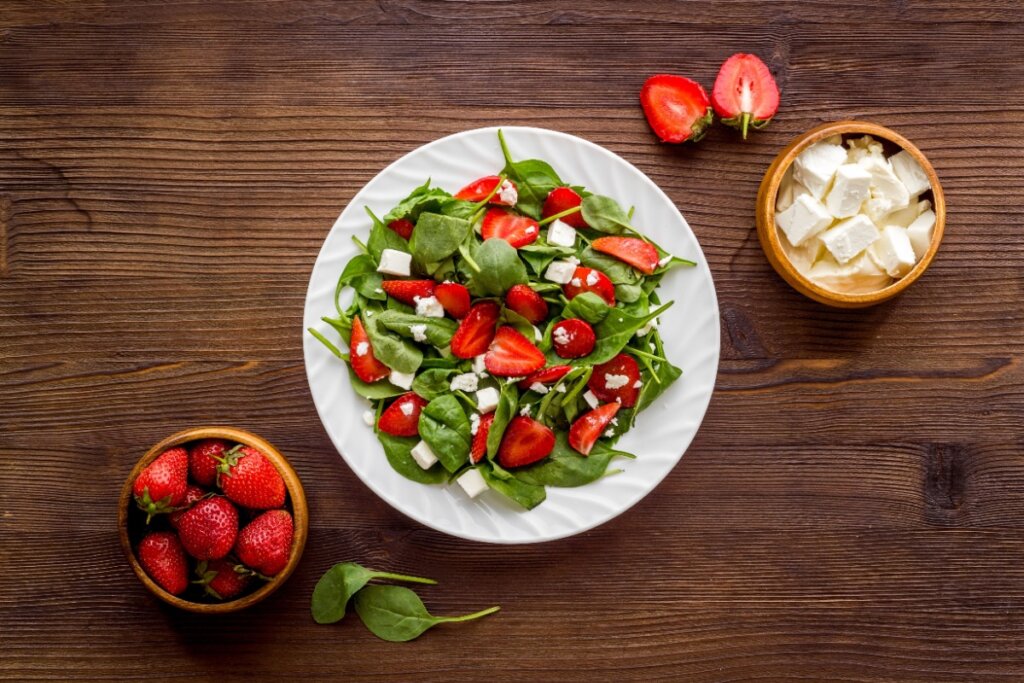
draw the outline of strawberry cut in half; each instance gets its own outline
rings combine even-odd
[[[463,285],[458,283],[445,281],[437,285],[434,290],[434,295],[445,310],[450,316],[456,319],[461,319],[465,317],[470,310],[471,300],[468,289]]]
[[[367,334],[363,326],[360,318],[357,316],[352,319],[352,327],[350,337],[350,364],[357,377],[364,382],[372,383],[380,380],[390,375],[390,368],[375,357]]]
[[[473,202],[481,202],[490,195],[489,203],[507,206],[514,206],[518,198],[517,186],[510,180],[503,180],[498,176],[485,176],[465,186],[454,195],[454,199]],[[503,184],[496,193],[494,191],[499,182]]]
[[[540,232],[538,222],[528,217],[517,214],[502,208],[490,208],[484,216],[481,226],[481,234],[484,239],[501,238],[517,249],[532,243],[537,240]]]
[[[584,357],[591,353],[596,343],[596,335],[590,324],[583,320],[574,318],[558,322],[552,329],[552,341],[555,352],[559,357],[571,359]]]
[[[592,292],[598,295],[610,306],[615,306],[615,292],[613,283],[604,273],[599,270],[578,266],[575,270],[569,283],[563,285],[563,291],[567,298],[571,299],[584,292]]]
[[[737,53],[728,58],[721,67],[714,84],[711,100],[714,109],[724,124],[739,129],[746,140],[748,128],[760,129],[767,125],[778,110],[780,98],[778,87],[770,71],[763,61],[753,54]]]
[[[620,403],[612,402],[603,405],[582,415],[571,425],[568,438],[570,446],[584,456],[589,454],[598,438],[602,435],[620,408]]]
[[[471,462],[475,464],[481,461],[485,457],[487,446],[487,440],[490,429],[495,417],[494,412],[490,412],[482,416],[478,424],[476,433],[473,436],[470,454]]]
[[[555,435],[551,429],[539,422],[529,417],[520,415],[513,418],[510,422],[502,438],[497,455],[497,460],[502,467],[510,469],[532,464],[548,456],[554,448],[555,442]]]
[[[400,396],[385,409],[379,418],[377,426],[379,430],[395,436],[401,436],[405,437],[418,435],[418,425],[420,414],[428,402],[412,391]]]
[[[433,296],[435,288],[435,282],[432,280],[386,280],[381,283],[382,290],[391,297],[403,303],[415,307],[417,302],[416,300]]]
[[[633,407],[636,403],[641,387],[640,371],[637,363],[631,356],[621,353],[605,363],[595,366],[588,382],[588,387],[600,401],[621,403],[623,407]]]
[[[582,205],[582,198],[576,191],[569,187],[557,187],[551,191],[545,200],[542,210],[542,218],[548,218],[570,209]],[[587,228],[587,224],[583,218],[582,212],[577,212],[558,219],[571,226],[578,229]]]
[[[505,303],[506,307],[525,318],[532,324],[538,324],[547,318],[548,312],[548,305],[540,295],[526,284],[516,284],[507,291]]]
[[[401,218],[392,221],[388,223],[388,227],[402,237],[407,240],[410,238],[415,226],[409,219]]]
[[[649,77],[642,87],[640,94],[641,106],[653,131],[663,142],[676,143],[687,141],[697,142],[704,137],[713,120],[713,113],[707,94],[701,85],[687,78],[678,75],[659,74]]]
[[[591,245],[594,250],[607,254],[635,268],[646,275],[651,275],[657,268],[660,260],[657,249],[650,243],[636,237],[624,237],[610,236],[595,239]]]
[[[500,307],[497,303],[486,301],[473,305],[462,321],[454,334],[450,346],[454,356],[464,359],[469,359],[486,352],[495,336],[496,327],[500,314]]]
[[[529,375],[543,367],[546,361],[544,354],[530,341],[513,327],[509,326],[502,326],[498,330],[485,356],[485,365],[488,372],[495,376],[504,377]]]
[[[572,370],[572,366],[566,365],[558,365],[541,369],[531,374],[519,382],[517,386],[522,389],[527,389],[536,383],[544,385],[556,384],[559,381]]]

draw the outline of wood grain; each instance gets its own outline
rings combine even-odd
[[[6,1],[0,11],[0,570],[0,678],[8,680],[351,680],[635,681],[646,680],[1011,681],[1024,680],[1024,244],[1024,100],[1024,14],[1017,0],[701,2],[354,0],[350,2]],[[319,423],[307,389],[301,353],[301,310],[312,263],[334,218],[365,182],[399,155],[450,132],[497,123],[539,125],[582,135],[626,157],[658,183],[688,217],[713,272],[722,310],[722,365],[708,415],[686,457],[658,489],[624,516],[577,538],[530,547],[494,547],[452,539],[415,524],[379,501],[340,461]],[[282,590],[248,612],[212,619],[174,611],[149,597],[121,556],[115,525],[117,492],[135,460],[159,439],[186,426],[228,423],[262,434],[290,457],[307,491],[312,526],[303,562]],[[943,183],[949,208],[944,244],[925,276],[897,300],[866,311],[835,311],[802,298],[771,271],[753,231],[756,188],[771,159],[794,136],[821,122],[845,118],[874,120],[907,136],[929,156]],[[635,102],[640,83],[653,72],[685,73],[710,86],[721,60],[738,49],[764,55],[784,90],[778,119],[745,143],[720,128],[697,148],[656,144]],[[346,559],[438,578],[442,585],[422,592],[433,611],[456,613],[501,603],[503,612],[479,623],[442,628],[407,646],[379,642],[354,621],[318,628],[307,615],[311,588],[327,566]]]

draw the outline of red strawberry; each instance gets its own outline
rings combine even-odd
[[[177,529],[181,518],[192,505],[202,499],[207,495],[207,491],[193,484],[188,484],[185,497],[179,509],[169,514],[168,520],[172,527]]]
[[[500,465],[505,468],[512,468],[525,466],[538,461],[550,454],[555,444],[555,436],[551,429],[532,418],[520,415],[513,418],[510,422],[502,438],[497,455],[497,459]]]
[[[591,244],[594,250],[610,255],[617,259],[626,263],[647,275],[652,274],[658,266],[660,257],[656,248],[650,243],[636,237],[621,237],[610,236],[595,239]]]
[[[183,548],[177,536],[172,532],[154,532],[144,536],[137,549],[137,558],[148,575],[162,588],[173,595],[179,595],[188,587],[187,562]]]
[[[482,416],[477,427],[477,431],[473,436],[470,455],[472,463],[476,463],[481,461],[486,453],[487,441],[488,434],[494,419],[494,413],[492,412]]]
[[[415,225],[408,219],[403,218],[394,220],[388,223],[388,227],[405,239],[408,240],[413,232]]]
[[[600,401],[611,402],[619,402],[625,407],[631,407],[635,405],[640,391],[640,372],[637,362],[629,355],[621,353],[605,363],[595,366],[588,382],[588,387]]]
[[[498,238],[503,239],[516,248],[525,246],[535,241],[539,235],[539,227],[537,221],[501,208],[492,208],[485,213],[481,226],[481,234],[484,239]]]
[[[706,92],[699,84],[685,77],[665,74],[650,76],[641,88],[640,99],[643,110],[652,129],[663,142],[679,143],[689,140],[696,142],[703,138],[713,119],[713,115]]]
[[[400,396],[385,409],[378,420],[378,429],[394,436],[418,436],[418,424],[421,411],[429,403],[414,392],[409,392]]]
[[[518,198],[517,188],[511,180],[504,180],[504,186],[492,195],[491,193],[502,179],[498,176],[486,176],[475,181],[464,187],[454,195],[455,199],[473,202],[479,202],[491,195],[489,203],[510,206],[514,206]]]
[[[465,317],[470,309],[470,295],[468,289],[463,285],[458,283],[445,281],[437,285],[434,291],[434,295],[445,310],[449,315],[456,319],[461,319]]]
[[[602,435],[615,415],[621,407],[619,403],[611,402],[603,405],[582,415],[571,425],[568,438],[570,446],[583,455],[588,455],[597,439]]]
[[[580,206],[583,198],[574,190],[568,187],[557,187],[551,191],[545,200],[542,210],[542,218],[547,218],[572,208]],[[575,228],[584,228],[588,227],[580,211],[563,217],[560,220]]]
[[[548,312],[548,305],[541,296],[526,284],[516,284],[507,291],[505,304],[508,308],[522,316],[532,323],[536,324],[546,319]]]
[[[571,299],[581,293],[589,291],[599,295],[610,306],[615,306],[615,297],[614,286],[610,279],[602,272],[594,269],[580,266],[576,268],[571,281],[563,286],[563,290],[567,298]]]
[[[450,346],[454,356],[464,359],[472,358],[485,352],[494,338],[496,326],[500,315],[500,307],[497,303],[486,301],[473,305],[454,334]]]
[[[210,438],[198,441],[189,448],[189,474],[194,481],[203,486],[212,486],[216,478],[218,459],[229,446],[228,442],[222,439]]]
[[[133,493],[136,503],[140,509],[147,513],[147,525],[154,514],[168,513],[181,504],[184,499],[187,487],[188,465],[188,452],[182,447],[175,447],[167,450],[158,457],[141,472],[133,483]]]
[[[196,573],[200,578],[195,583],[203,586],[206,593],[217,600],[229,600],[241,594],[247,586],[253,573],[243,566],[224,559],[218,559],[207,562],[203,561],[198,563],[196,567]]]
[[[539,383],[544,385],[555,384],[571,371],[572,367],[568,365],[558,365],[544,368],[535,372],[518,382],[518,386],[522,389],[527,389],[535,383]]]
[[[352,319],[352,327],[350,337],[350,364],[357,377],[364,382],[370,383],[378,381],[390,375],[390,368],[375,357],[369,338],[363,326],[360,318],[357,316]]]
[[[281,507],[285,503],[286,488],[283,478],[273,463],[257,449],[247,446],[239,446],[225,453],[222,464],[218,467],[218,484],[228,499],[241,506],[254,509],[267,509]]]
[[[780,98],[778,87],[768,68],[761,59],[754,55],[739,53],[733,55],[723,63],[714,84],[711,99],[712,105],[724,124],[740,129],[746,140],[748,127],[759,129],[767,125],[778,109]]]
[[[569,319],[558,322],[552,329],[552,341],[555,352],[561,358],[580,358],[590,354],[596,343],[596,336],[592,327],[586,321],[579,319]]]
[[[292,517],[286,510],[270,510],[261,514],[240,531],[235,547],[235,553],[243,564],[266,576],[274,576],[286,566],[289,558],[294,531]]]
[[[430,297],[434,294],[435,282],[432,280],[386,280],[381,283],[382,289],[391,297],[410,306],[416,306],[417,299]]]
[[[533,343],[511,326],[502,326],[498,330],[492,343],[485,356],[485,367],[492,375],[509,377],[527,375],[543,367],[546,360],[544,355]]]
[[[178,531],[181,542],[187,553],[193,557],[200,560],[219,559],[227,555],[234,545],[238,531],[238,511],[225,497],[216,496],[196,502],[179,520]]]

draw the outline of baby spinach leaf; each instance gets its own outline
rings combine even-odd
[[[419,441],[414,437],[398,437],[381,431],[376,434],[384,449],[387,460],[395,471],[406,478],[418,483],[431,484],[441,483],[446,480],[446,474],[442,467],[435,465],[426,470],[422,469],[412,456],[411,451]]]
[[[499,238],[493,238],[485,241],[476,249],[473,258],[479,268],[479,272],[472,273],[469,288],[479,295],[503,296],[507,290],[516,284],[526,283],[528,280],[526,270],[515,249],[504,240]]]
[[[471,441],[470,422],[457,398],[449,393],[433,399],[421,412],[419,420],[419,432],[424,441],[428,444],[446,470],[455,473],[468,459]]]
[[[383,301],[386,299],[386,295],[381,289],[382,276],[376,270],[376,262],[367,254],[358,254],[349,261],[338,280],[335,293],[335,303],[337,308],[340,293],[345,286],[351,286],[366,298]]]
[[[514,311],[503,306],[501,310],[501,314],[500,319],[502,323],[512,326],[524,336],[532,342],[536,341],[533,323],[532,325],[528,319]]]
[[[452,336],[458,327],[457,323],[446,318],[426,317],[402,312],[395,310],[386,310],[377,316],[377,323],[405,337],[415,339],[415,335],[411,328],[415,326],[423,326],[421,333],[428,342],[436,347],[442,348],[450,344]]]
[[[356,376],[351,367],[348,367],[350,381],[354,391],[360,396],[372,400],[378,400],[398,396],[406,392],[403,389],[383,380],[371,383],[364,382]]]
[[[363,322],[376,358],[393,370],[405,373],[414,373],[419,367],[423,359],[423,354],[415,344],[388,331],[379,321],[380,317],[387,314],[383,311],[372,316],[364,316]]]
[[[515,414],[519,398],[519,392],[515,383],[505,382],[500,389],[498,405],[495,410],[495,416],[487,436],[487,458],[492,459],[496,456],[504,431]]]
[[[603,298],[592,292],[586,291],[574,297],[565,308],[563,315],[568,318],[574,317],[583,319],[589,323],[594,324],[601,322],[608,315],[610,308]]]
[[[471,230],[471,225],[468,220],[435,213],[423,213],[419,217],[409,243],[409,247],[417,264],[432,264],[442,262],[455,252]]]
[[[442,204],[439,210],[441,214],[467,220],[471,218],[477,209],[476,204],[468,201],[452,199]]]
[[[640,284],[644,276],[638,271],[627,264],[609,255],[599,252],[588,246],[581,253],[579,257],[582,265],[601,271],[615,284]]]
[[[385,248],[411,253],[409,243],[400,235],[386,226],[372,211],[369,207],[365,207],[373,223],[367,243],[367,251],[375,264],[379,264],[381,254]]]
[[[471,621],[496,612],[501,608],[496,606],[472,614],[455,617],[439,617],[431,615],[415,592],[402,586],[386,585],[368,585],[356,594],[354,602],[355,610],[369,630],[381,639],[392,642],[404,642],[413,640],[432,627],[438,624]]]
[[[507,478],[502,478],[486,467],[482,467],[479,471],[490,488],[500,493],[529,511],[541,503],[546,499],[546,492],[543,486],[519,480],[514,476]]]
[[[519,248],[519,255],[529,266],[537,276],[542,276],[544,272],[550,263],[557,258],[563,258],[575,255],[575,249],[553,245],[544,245],[535,243]]]
[[[594,328],[597,339],[595,347],[591,354],[575,361],[574,364],[597,365],[606,362],[618,354],[636,332],[648,322],[664,312],[673,302],[669,302],[655,311],[641,316],[636,316],[621,309],[612,309],[607,317]]]
[[[670,387],[682,374],[682,370],[669,362],[661,362],[654,365],[654,370],[658,378],[646,377],[639,393],[636,405],[634,409],[634,416],[647,407]]]
[[[448,368],[432,368],[422,371],[417,375],[412,384],[412,390],[424,399],[430,401],[442,395],[449,393],[450,389],[450,382],[449,377],[455,371]]]
[[[523,213],[535,219],[540,219],[544,201],[552,190],[564,184],[551,166],[542,160],[530,159],[517,162],[513,161],[502,132],[498,131],[499,140],[506,163],[502,173],[516,184],[518,191],[518,201],[515,207]]]
[[[619,234],[632,228],[628,215],[615,200],[609,197],[600,195],[591,195],[583,199],[581,206],[582,218],[592,228],[600,232],[612,234]]]
[[[451,200],[451,194],[439,187],[430,188],[430,178],[423,185],[416,188],[394,208],[385,215],[383,222],[388,224],[397,219],[406,218],[415,223],[422,212],[437,212],[444,203]]]
[[[596,481],[606,474],[611,460],[616,457],[635,458],[631,454],[613,449],[599,440],[594,445],[588,457],[584,456],[570,447],[565,430],[556,433],[556,444],[551,454],[545,459],[533,465],[518,469],[514,472],[514,476],[521,481],[538,486],[577,487]]]
[[[635,284],[617,284],[614,289],[616,300],[625,303],[633,303],[637,301],[644,295],[644,291],[641,285]]]
[[[348,603],[355,594],[374,579],[382,579],[434,585],[436,581],[430,579],[372,570],[355,563],[348,562],[336,564],[324,573],[316,585],[312,595],[311,610],[314,620],[320,624],[334,623],[341,620],[345,615]]]

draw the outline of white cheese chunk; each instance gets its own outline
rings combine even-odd
[[[481,354],[474,357],[472,363],[472,371],[477,374],[482,376],[486,374],[486,369],[485,358],[486,354]]]
[[[470,498],[474,499],[488,489],[488,485],[481,474],[479,470],[474,468],[466,471],[461,475],[456,480],[459,485]]]
[[[414,324],[410,325],[409,329],[413,336],[413,339],[418,342],[423,342],[427,341],[426,332],[426,324]]]
[[[428,444],[421,439],[411,450],[410,454],[420,467],[425,470],[434,465],[438,460],[436,456]]]
[[[539,394],[544,395],[549,393],[549,388],[545,385],[539,382],[533,382],[529,387],[530,390]]]
[[[475,436],[479,430],[479,426],[481,421],[481,417],[479,413],[474,412],[469,415],[471,426],[471,435]]]
[[[494,411],[498,404],[499,394],[498,390],[492,387],[476,390],[477,408],[480,413],[488,413]]]
[[[546,239],[549,244],[558,246],[571,247],[575,247],[576,237],[576,229],[559,219],[557,219],[549,225]]]
[[[894,278],[903,277],[913,269],[916,260],[913,248],[906,229],[896,226],[886,226],[881,230],[881,235],[868,249],[868,254],[876,264]]]
[[[911,195],[917,195],[931,188],[928,177],[916,160],[908,151],[904,150],[891,157],[890,161],[895,173],[908,190]]]
[[[776,214],[776,222],[793,246],[800,246],[808,239],[818,234],[832,223],[833,217],[826,207],[816,198],[808,194],[800,197],[786,210]]]
[[[377,272],[398,276],[409,276],[411,273],[411,254],[397,250],[387,248],[382,251],[379,264],[377,268]]]
[[[915,256],[918,260],[922,258],[931,246],[932,234],[935,222],[935,214],[932,210],[927,210],[922,213],[908,226],[907,231],[908,237],[911,243]]]
[[[881,225],[896,225],[902,227],[909,227],[917,217],[931,208],[931,202],[928,200],[923,200],[916,202],[912,202],[906,207],[895,211],[885,216],[881,221]]]
[[[513,206],[518,202],[518,193],[514,184],[506,178],[502,182],[498,190],[497,195],[502,204]]]
[[[445,314],[443,306],[440,303],[433,295],[428,297],[414,297],[416,315],[424,317],[428,317],[443,318]]]
[[[878,225],[887,225],[878,221],[889,213],[907,207],[911,199],[910,194],[906,187],[895,174],[890,163],[882,158],[870,157],[861,161],[859,165],[871,175],[871,199],[868,204],[867,213]]]
[[[797,270],[804,273],[818,260],[827,252],[819,237],[813,237],[799,247],[794,247],[786,240],[781,240],[782,249],[791,262],[796,266]]]
[[[846,218],[858,213],[864,201],[870,197],[872,174],[857,164],[844,164],[837,169],[832,186],[827,195],[825,205],[831,215],[837,218]]]
[[[642,337],[646,335],[658,327],[658,319],[652,319],[643,326],[644,327],[639,328],[635,334],[638,337]]]
[[[373,426],[375,422],[375,415],[374,411],[370,410],[365,410],[362,416],[364,423],[368,426]]]
[[[820,239],[839,264],[845,264],[873,243],[879,236],[879,231],[870,219],[862,215],[857,215],[840,222],[834,227],[821,234]]]
[[[829,254],[828,254],[813,266],[807,274],[810,280],[827,289],[853,294],[874,292],[891,284],[892,280],[886,272],[877,266],[867,254],[861,254],[842,266]]]
[[[402,373],[392,369],[389,376],[389,381],[396,386],[407,390],[411,388],[412,383],[415,378],[415,373]]]
[[[847,145],[849,149],[847,163],[858,163],[870,158],[884,159],[884,152],[882,144],[870,136],[865,135],[860,138],[855,138],[847,140]]]
[[[847,159],[847,151],[841,146],[822,141],[807,148],[794,160],[794,179],[810,191],[816,198],[821,199],[828,190],[835,172]]]
[[[783,174],[777,193],[776,200],[776,211],[783,211],[791,205],[794,199],[794,192],[793,167],[791,164]]]
[[[570,282],[578,264],[568,260],[557,260],[550,263],[545,272],[544,277],[548,280],[560,284],[566,284]]]
[[[584,401],[589,405],[591,409],[596,409],[599,405],[599,401],[596,396],[592,391],[588,390],[583,394]]]
[[[470,393],[477,391],[479,380],[478,376],[472,372],[456,375],[451,381],[450,388],[453,392],[459,390]]]

